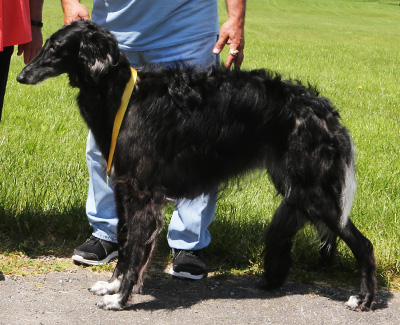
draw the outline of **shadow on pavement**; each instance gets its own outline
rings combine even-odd
[[[130,310],[146,310],[151,311],[163,309],[164,310],[173,310],[181,308],[188,308],[202,301],[213,299],[219,300],[232,299],[272,299],[281,298],[287,296],[305,295],[312,296],[322,296],[334,301],[342,302],[345,309],[344,304],[350,295],[356,294],[355,290],[350,290],[318,285],[302,285],[294,283],[287,283],[279,289],[272,291],[265,291],[259,288],[260,277],[256,276],[241,276],[236,278],[219,280],[216,278],[207,278],[200,281],[183,280],[174,278],[158,279],[149,278],[145,280],[143,294],[152,296],[154,299],[146,301],[140,301],[137,295],[133,295],[133,304],[125,309]],[[375,300],[376,302],[372,309],[375,310],[388,308],[388,303],[393,297],[392,293],[379,291]]]

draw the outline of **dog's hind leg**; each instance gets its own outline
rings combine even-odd
[[[352,222],[349,218],[345,225],[341,225],[337,230],[339,237],[348,245],[355,257],[358,263],[361,276],[361,280],[360,291],[358,295],[350,297],[346,304],[346,306],[353,310],[361,310],[365,311],[371,308],[375,296],[376,288],[376,265],[372,243],[365,237],[361,233]]]
[[[376,265],[372,243],[365,237],[361,233],[352,222],[349,218],[354,196],[356,189],[354,175],[354,166],[352,163],[346,171],[345,178],[340,197],[332,192],[327,191],[325,195],[314,201],[314,212],[312,218],[315,220],[319,220],[318,223],[323,222],[330,231],[338,236],[348,245],[358,263],[361,277],[360,291],[358,295],[350,297],[346,306],[354,310],[369,310],[372,305],[376,290]]]
[[[361,233],[352,222],[348,216],[350,209],[344,208],[342,203],[337,201],[337,197],[327,195],[323,197],[319,197],[315,194],[316,200],[314,205],[310,211],[311,220],[317,220],[318,228],[322,222],[334,234],[335,234],[346,243],[351,250],[358,263],[361,276],[361,282],[359,294],[350,298],[346,304],[346,306],[354,310],[370,310],[375,295],[376,287],[376,266],[372,243],[365,237]]]
[[[322,267],[328,267],[332,266],[337,250],[337,235],[330,231],[327,226],[323,225],[321,226],[316,226],[318,232],[320,236],[321,245],[320,249],[320,253],[319,266]]]
[[[293,236],[303,227],[305,220],[296,207],[290,204],[284,199],[283,201],[276,211],[270,224],[267,229],[265,237],[264,264],[265,271],[264,276],[266,283],[262,286],[268,290],[274,289],[282,285],[286,279],[291,265],[291,252]]]

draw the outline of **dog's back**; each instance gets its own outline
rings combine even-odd
[[[256,168],[267,168],[280,194],[287,196],[289,188],[309,186],[319,178],[314,176],[329,172],[325,168],[333,167],[336,171],[343,158],[350,164],[351,141],[346,130],[338,121],[338,114],[328,100],[317,96],[313,90],[301,85],[281,80],[280,76],[264,70],[246,71],[230,71],[215,69],[208,71],[199,71],[191,67],[182,67],[157,70],[152,66],[151,69],[138,72],[140,80],[137,92],[133,93],[132,106],[136,108],[128,112],[124,128],[121,132],[120,147],[125,148],[129,139],[140,134],[141,148],[149,148],[148,155],[154,155],[151,161],[157,161],[158,168],[152,168],[152,175],[158,175],[154,180],[168,185],[169,195],[178,197],[189,192],[188,185],[195,195],[239,175]],[[131,155],[135,153],[125,151],[121,155]],[[121,157],[124,162],[133,158]]]

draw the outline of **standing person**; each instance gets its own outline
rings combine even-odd
[[[17,55],[24,54],[24,60],[25,64],[29,63],[37,54],[41,49],[43,41],[41,29],[42,25],[42,14],[43,0],[0,0],[0,121],[1,119],[2,111],[11,58],[14,50],[14,45],[18,45]]]
[[[219,54],[227,43],[230,50],[226,63],[227,69],[233,64],[235,69],[239,69],[243,60],[244,36],[245,0],[226,0],[228,19],[219,30],[218,17],[218,0],[133,0],[129,1],[115,0],[93,0],[92,18],[94,22],[107,29],[117,38],[120,47],[128,57],[131,66],[139,70],[146,63],[155,63],[170,66],[179,62],[199,65],[205,68],[219,64]],[[113,188],[106,185],[106,162],[102,157],[90,131],[89,133],[86,154],[89,172],[89,187],[86,210],[89,221],[94,230],[92,236],[83,244],[74,250],[73,260],[80,263],[94,265],[106,263],[118,255],[118,247],[116,237],[118,219],[116,215]],[[168,230],[168,242],[173,251],[174,258],[171,274],[178,277],[194,279],[201,279],[206,273],[206,267],[202,250],[210,243],[211,237],[207,229],[214,219],[217,199],[217,189],[214,193],[204,194],[193,200],[182,199],[177,202]],[[88,9],[77,0],[61,0],[66,24],[78,19],[90,19]]]

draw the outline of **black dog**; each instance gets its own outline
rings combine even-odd
[[[118,229],[119,259],[111,281],[96,283],[91,290],[97,294],[106,295],[98,305],[105,309],[120,309],[125,306],[134,288],[141,288],[144,272],[154,250],[157,235],[163,225],[162,208],[168,198],[193,198],[255,168],[266,168],[274,185],[283,198],[267,230],[265,242],[265,288],[270,289],[282,286],[290,268],[292,239],[298,230],[308,221],[315,225],[321,237],[321,262],[328,264],[335,255],[337,235],[349,246],[358,261],[361,275],[361,288],[359,294],[350,298],[346,305],[353,309],[369,310],[373,301],[376,288],[376,266],[371,242],[363,236],[349,219],[356,186],[354,174],[354,149],[347,130],[339,122],[339,116],[328,99],[319,97],[314,91],[296,83],[281,80],[279,76],[264,70],[248,71],[207,70],[185,67],[166,69],[152,67],[141,69],[119,134],[113,164],[113,178],[119,222]],[[120,105],[122,94],[131,74],[128,60],[118,48],[115,38],[107,31],[88,21],[78,21],[63,27],[49,38],[40,53],[18,76],[18,81],[27,84],[34,84],[67,72],[72,86],[79,88],[78,102],[82,116],[91,130],[104,157],[108,158],[114,117]]]

